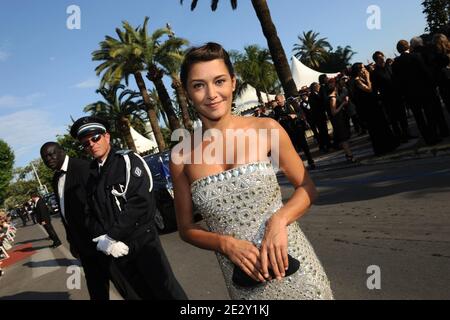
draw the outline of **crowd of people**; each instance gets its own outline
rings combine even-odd
[[[51,216],[48,204],[46,202],[38,193],[33,193],[30,200],[8,212],[0,211],[0,277],[4,272],[1,268],[1,261],[9,258],[7,251],[11,249],[16,233],[16,227],[12,221],[16,218],[20,218],[23,227],[27,226],[28,222],[32,221],[35,224],[40,224],[46,232],[49,240],[52,240],[51,248],[59,247],[62,244],[51,222]]]
[[[16,233],[16,229],[14,225],[11,220],[13,219],[10,217],[12,216],[1,210],[0,211],[0,278],[5,274],[1,266],[3,261],[9,258],[8,252],[12,247]]]
[[[12,210],[14,213],[14,215],[20,218],[22,222],[22,226],[27,226],[28,222],[30,222],[37,225],[37,221],[32,200],[33,199],[30,199],[22,204],[21,206],[18,206]]]
[[[352,134],[351,123],[357,135],[369,134],[375,155],[383,155],[394,150],[416,136],[411,135],[407,115],[407,109],[413,114],[419,133],[427,145],[434,145],[449,136],[449,128],[443,110],[444,106],[450,114],[450,42],[444,34],[435,34],[431,41],[426,42],[420,37],[413,38],[410,42],[403,40],[399,41],[397,45],[399,56],[394,59],[387,59],[383,53],[378,51],[373,54],[373,64],[355,63],[352,67],[342,71],[336,78],[328,78],[325,74],[320,76],[317,83],[301,88],[298,97],[291,97],[286,100],[279,94],[275,99],[258,108],[254,115],[258,117],[271,117],[279,121],[289,134],[296,148],[303,150],[311,169],[315,168],[314,161],[305,138],[305,130],[310,129],[321,151],[326,153],[333,149],[342,149],[348,162],[355,161],[349,142]],[[333,134],[329,136],[328,121],[332,124]]]

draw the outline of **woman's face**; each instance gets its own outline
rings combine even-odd
[[[233,95],[236,85],[236,78],[231,76],[222,58],[210,61],[197,63],[192,66],[188,75],[187,84],[187,92],[189,97],[192,101],[198,113],[207,119],[215,121],[230,113],[233,99]]]

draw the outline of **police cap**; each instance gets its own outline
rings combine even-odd
[[[109,131],[109,126],[107,121],[101,118],[93,116],[87,116],[89,117],[84,117],[77,120],[72,126],[70,132],[71,136],[76,139],[80,139],[88,135],[100,133],[105,133]]]

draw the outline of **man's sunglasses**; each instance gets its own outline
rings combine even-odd
[[[93,136],[86,141],[81,144],[82,148],[85,149],[89,148],[91,142],[93,143],[97,143],[102,138],[102,134],[97,134]]]

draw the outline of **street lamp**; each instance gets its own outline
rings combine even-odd
[[[48,190],[45,184],[44,186],[41,182],[36,169],[33,163],[31,161],[31,165],[34,173],[39,184],[41,193],[44,194],[48,194]]]

